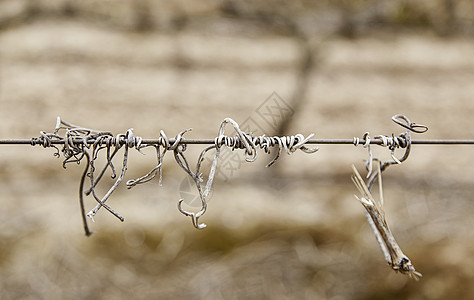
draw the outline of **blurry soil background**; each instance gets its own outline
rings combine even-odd
[[[0,138],[31,138],[54,129],[57,117],[90,128],[122,133],[132,126],[136,135],[155,139],[163,129],[170,138],[182,130],[193,127],[187,138],[215,138],[220,122],[227,116],[241,123],[251,118],[269,134],[315,133],[317,138],[360,138],[366,130],[374,135],[404,132],[389,118],[398,113],[407,115],[412,121],[430,126],[428,133],[413,138],[439,139],[474,138],[474,2],[457,0],[421,1],[233,1],[48,1],[0,0]],[[186,184],[186,175],[169,153],[164,160],[163,187],[155,180],[127,191],[122,185],[107,202],[125,217],[124,224],[102,210],[91,225],[95,234],[88,238],[83,235],[77,193],[84,162],[62,169],[62,160],[54,157],[52,148],[1,145],[0,149],[0,291],[2,299],[419,299],[474,299],[474,244],[473,217],[474,165],[471,146],[414,146],[409,158],[403,165],[390,167],[384,174],[385,206],[388,221],[401,247],[424,277],[417,283],[387,267],[359,203],[353,198],[356,190],[350,179],[352,162],[362,171],[368,150],[348,145],[320,146],[319,153],[283,155],[272,168],[263,167],[274,157],[260,152],[256,163],[243,163],[231,174],[221,166],[207,211],[202,219],[209,227],[199,231],[175,208],[179,198],[194,193]],[[141,155],[133,152],[125,180],[138,178],[156,165],[152,151]],[[275,99],[290,106],[293,118],[277,118],[270,129],[258,109]],[[191,145],[186,152],[193,165],[203,146]],[[389,159],[389,150],[373,146],[375,156]],[[87,210],[95,204],[88,198]]]

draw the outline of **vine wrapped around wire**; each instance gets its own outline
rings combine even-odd
[[[80,164],[85,158],[86,165],[79,184],[79,199],[84,230],[87,236],[91,235],[87,219],[94,221],[94,217],[102,207],[123,222],[123,217],[110,207],[106,202],[123,180],[127,171],[129,150],[133,148],[139,152],[146,147],[154,147],[157,157],[157,165],[143,176],[126,182],[127,189],[148,182],[158,175],[160,186],[162,181],[162,170],[163,158],[168,151],[173,151],[174,157],[179,166],[192,178],[198,191],[202,206],[198,212],[189,212],[182,207],[183,199],[178,200],[178,208],[180,212],[187,216],[191,217],[193,225],[199,229],[206,228],[205,224],[199,222],[199,218],[206,212],[209,193],[212,187],[222,147],[228,147],[232,149],[244,149],[246,161],[251,162],[257,159],[257,148],[263,149],[268,154],[271,147],[278,147],[277,155],[268,163],[267,167],[271,166],[280,156],[283,150],[288,154],[300,150],[306,153],[315,153],[318,148],[308,148],[304,145],[314,135],[312,134],[305,138],[302,134],[280,137],[254,136],[250,133],[243,132],[235,121],[229,118],[224,119],[220,126],[218,135],[214,140],[214,144],[205,148],[198,157],[196,168],[192,170],[185,154],[187,146],[183,141],[183,135],[192,129],[184,130],[177,134],[172,143],[163,131],[160,131],[160,137],[153,143],[143,143],[143,138],[134,136],[133,129],[129,129],[123,134],[114,135],[110,132],[90,129],[68,123],[58,117],[54,131],[50,133],[41,131],[39,137],[30,139],[32,145],[40,145],[46,148],[51,147],[56,149],[55,157],[64,156],[63,167],[70,163]],[[201,165],[207,152],[215,148],[214,157],[205,187],[203,185],[203,175],[201,171]],[[99,196],[96,189],[102,178],[108,170],[115,181],[103,196]],[[95,207],[86,214],[84,196],[92,196],[96,203]],[[118,175],[113,160],[123,148],[121,171]],[[231,124],[236,134],[232,137],[224,135],[226,124]],[[98,170],[96,166],[97,159],[101,156],[104,152],[105,165]],[[89,187],[85,188],[87,177],[89,181]]]

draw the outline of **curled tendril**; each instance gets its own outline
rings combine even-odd
[[[206,228],[206,224],[199,224],[199,218],[207,211],[208,198],[215,176],[222,147],[228,147],[232,150],[239,149],[245,150],[245,161],[252,162],[257,159],[257,148],[263,149],[266,153],[270,153],[270,148],[277,146],[279,150],[276,156],[267,166],[271,166],[280,156],[283,150],[288,154],[300,150],[306,153],[315,153],[319,148],[307,148],[306,144],[313,135],[312,134],[305,138],[302,134],[297,134],[293,136],[274,137],[260,136],[254,136],[250,133],[246,133],[241,130],[237,122],[229,118],[225,118],[222,122],[218,131],[218,135],[214,140],[214,144],[205,148],[201,153],[198,159],[195,171],[191,170],[188,162],[184,154],[184,150],[177,149],[174,151],[176,161],[188,175],[192,178],[196,185],[201,203],[201,209],[197,212],[189,212],[182,207],[183,199],[178,200],[178,210],[183,214],[192,218],[193,225],[198,229]],[[206,183],[203,187],[202,173],[200,173],[201,167],[205,154],[212,149],[216,149]],[[225,129],[227,124],[231,125],[237,135],[234,136],[225,136]],[[177,136],[176,141],[179,141]]]
[[[40,137],[32,139],[31,144],[45,147],[54,147],[57,151],[54,155],[59,157],[62,152],[64,158],[63,163],[64,168],[70,163],[75,163],[79,164],[86,158],[86,166],[82,175],[79,187],[79,199],[84,227],[85,232],[88,236],[93,233],[89,229],[86,216],[92,218],[99,209],[103,207],[122,221],[125,220],[109,206],[105,202],[117,187],[125,174],[127,167],[128,149],[134,147],[139,149],[142,139],[133,135],[133,130],[129,129],[126,134],[121,134],[114,137],[109,131],[99,131],[86,128],[71,124],[62,120],[58,117],[53,133],[40,132]],[[112,171],[112,178],[116,178],[116,173],[112,160],[120,148],[125,145],[125,150],[124,155],[122,172],[114,184],[102,198],[98,196],[95,189],[109,167]],[[92,211],[87,214],[85,212],[84,197],[91,194],[98,204]],[[95,164],[100,155],[100,152],[106,148],[106,164],[95,177],[96,169]],[[85,178],[90,177],[90,187],[85,189]],[[55,146],[54,143],[63,144],[61,149]]]
[[[218,136],[215,140],[215,145],[218,150],[221,146],[226,146],[232,149],[245,149],[245,160],[248,162],[252,162],[256,160],[257,156],[257,147],[263,149],[266,153],[270,153],[270,148],[278,146],[278,152],[275,158],[271,162],[267,164],[267,167],[273,165],[280,156],[283,148],[288,155],[298,150],[300,150],[306,153],[313,153],[319,150],[317,147],[313,148],[307,148],[305,145],[314,134],[312,134],[305,138],[302,134],[297,134],[293,136],[285,136],[281,137],[277,136],[269,137],[264,135],[258,136],[254,136],[250,133],[246,133],[241,130],[236,122],[230,118],[226,118],[221,124],[218,134]],[[231,137],[224,135],[225,127],[229,122],[233,126],[237,136]]]
[[[389,149],[392,160],[381,162],[380,168],[380,172],[382,172],[388,167],[395,164],[400,164],[408,159],[411,149],[411,132],[418,133],[423,133],[429,130],[427,126],[411,122],[406,116],[399,114],[392,116],[392,121],[398,125],[406,129],[406,132],[402,133],[397,136],[393,134],[389,136],[385,135],[377,135],[372,140]],[[368,131],[363,135],[363,140],[365,140],[364,147],[368,148],[369,156],[366,166],[368,173],[367,178],[369,178],[367,185],[370,189],[378,175],[378,172],[372,173],[372,169],[373,161],[378,159],[374,158],[370,147],[371,141]],[[395,151],[400,148],[405,150],[403,156],[399,157],[395,156]],[[354,138],[354,145],[357,146],[360,142],[360,138]]]

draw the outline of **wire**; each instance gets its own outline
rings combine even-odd
[[[474,145],[474,140],[462,139],[448,139],[444,140],[440,139],[411,140],[411,144],[430,145]],[[333,145],[354,144],[354,139],[311,139],[306,142],[306,144]],[[0,145],[32,145],[32,139],[0,139]],[[181,139],[178,144],[208,144],[210,145],[215,144],[215,139]],[[158,139],[143,139],[141,144],[151,145],[158,144]],[[370,140],[369,144],[381,145],[383,142],[380,140]],[[64,144],[65,140],[52,140],[50,144]],[[83,138],[78,138],[72,141],[77,144],[83,143]],[[93,144],[96,140],[90,139],[86,142],[89,144]],[[175,138],[170,138],[169,141],[171,144],[175,142]],[[359,144],[363,144],[367,141],[361,139]]]

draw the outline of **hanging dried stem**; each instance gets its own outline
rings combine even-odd
[[[377,201],[372,195],[369,189],[354,165],[352,165],[353,171],[352,179],[362,196],[359,198],[357,195],[356,197],[366,210],[367,219],[372,229],[387,262],[392,269],[407,275],[411,278],[417,280],[422,277],[422,274],[416,271],[410,260],[402,251],[395,239],[389,227],[385,217],[385,213],[383,207],[383,197],[380,165],[380,161],[378,164],[379,169],[377,173],[378,174],[380,191],[379,193],[380,201]]]
[[[383,207],[384,203],[382,181],[382,172],[391,165],[400,164],[406,160],[410,153],[412,142],[410,132],[423,133],[429,129],[425,126],[410,122],[406,116],[400,115],[396,115],[391,118],[395,123],[407,129],[407,131],[397,136],[390,136],[378,135],[373,139],[381,141],[381,145],[388,148],[391,152],[391,156],[392,160],[383,162],[373,156],[370,146],[370,137],[367,131],[362,138],[365,140],[364,147],[368,149],[369,154],[369,158],[366,164],[368,181],[366,184],[353,164],[352,166],[353,172],[352,179],[362,197],[355,196],[365,209],[365,212],[368,222],[372,229],[387,262],[391,266],[393,270],[403,273],[416,280],[422,277],[422,274],[416,271],[410,260],[402,251],[395,239],[387,223]],[[379,187],[379,200],[376,200],[371,193],[371,188],[376,179],[378,179]],[[405,148],[404,155],[400,158],[395,157],[395,150],[399,148]],[[359,145],[359,138],[354,138],[354,145]],[[373,163],[376,163],[377,169],[373,173]]]

